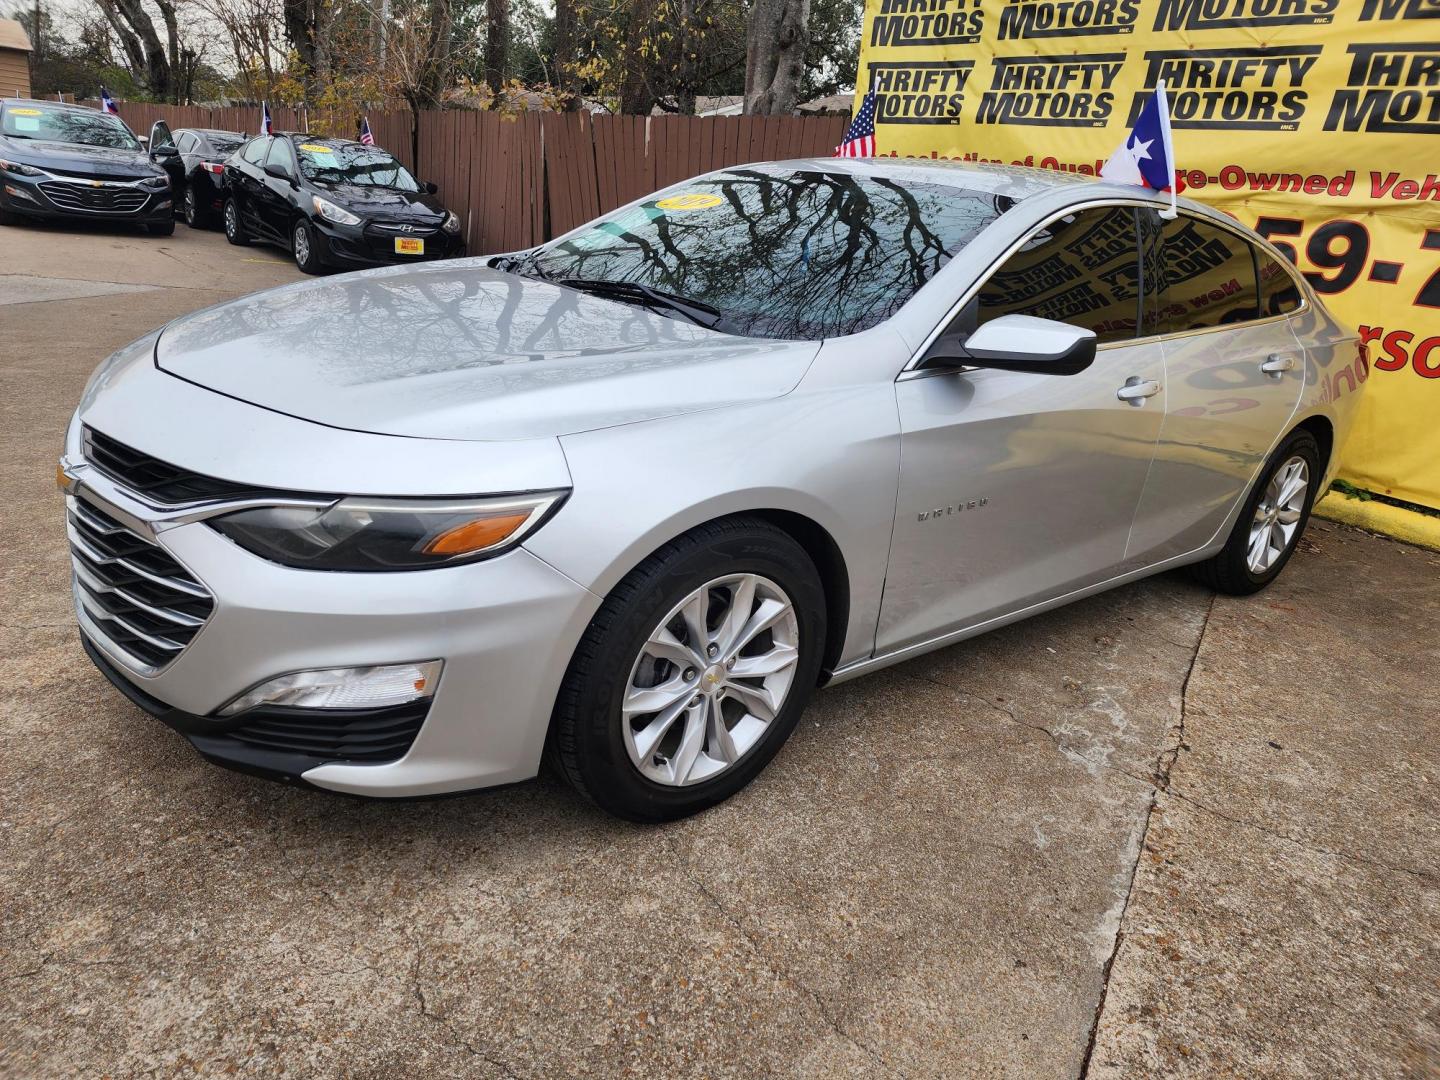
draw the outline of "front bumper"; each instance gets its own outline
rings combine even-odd
[[[328,265],[355,267],[369,267],[395,265],[462,257],[465,252],[464,240],[457,234],[449,234],[440,229],[416,231],[408,234],[396,231],[385,231],[373,221],[356,226],[338,225],[318,218],[313,220],[315,231],[320,239],[321,260]],[[425,251],[420,255],[407,255],[394,252],[394,239],[406,237],[423,240]]]
[[[528,779],[537,773],[556,692],[575,644],[598,605],[599,599],[522,548],[485,562],[437,570],[370,574],[305,571],[279,566],[246,552],[199,520],[182,521],[131,496],[88,464],[71,456],[64,463],[70,500],[83,500],[162,549],[214,595],[215,606],[207,621],[174,659],[148,674],[80,613],[86,647],[101,669],[134,703],[181,731],[204,756],[232,768],[360,795],[404,797],[447,793]],[[224,704],[262,681],[294,671],[412,661],[421,658],[442,658],[445,670],[407,748],[397,759],[378,764],[319,753],[260,752],[240,728],[247,715],[223,720],[213,716]],[[399,724],[406,718],[393,710],[384,714],[338,718],[358,721],[360,729]]]
[[[0,206],[9,211],[37,218],[147,223],[163,223],[173,216],[173,198],[169,186],[153,190],[122,181],[93,181],[46,175],[23,176],[0,169]]]

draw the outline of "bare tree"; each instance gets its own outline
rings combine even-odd
[[[486,35],[484,53],[484,76],[493,96],[491,101],[499,103],[506,80],[510,26],[510,9],[509,0],[487,0],[486,8],[487,12]]]
[[[798,103],[809,36],[810,0],[753,0],[747,22],[745,99],[744,113],[754,115],[789,114]]]
[[[574,0],[555,0],[554,33],[554,46],[555,86],[558,91],[564,111],[570,112],[577,111],[581,105],[579,81],[576,69],[578,60],[577,54],[578,26]]]
[[[163,42],[153,19],[140,0],[98,0],[99,7],[119,42],[130,70],[152,95],[162,100],[171,100],[175,97],[174,72],[180,47],[174,0],[153,0],[161,13],[168,39]]]
[[[247,98],[256,99],[268,96],[284,69],[286,61],[286,40],[280,0],[194,0],[195,5],[219,26],[236,69],[236,76]]]

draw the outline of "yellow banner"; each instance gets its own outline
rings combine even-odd
[[[1336,316],[1358,327],[1369,351],[1372,378],[1342,472],[1359,486],[1440,509],[1440,175],[1440,0],[866,0],[857,101],[872,88],[878,100],[877,153],[1013,163],[1094,175],[1127,134],[1150,88],[1165,80],[1183,194],[1231,214],[1268,237],[1296,262]],[[1331,393],[1353,392],[1350,372]]]

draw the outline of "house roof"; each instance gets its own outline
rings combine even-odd
[[[32,51],[32,46],[24,29],[18,21],[7,19],[0,19],[0,48],[18,49],[27,52]]]

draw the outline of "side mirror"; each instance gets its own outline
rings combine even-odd
[[[263,166],[263,170],[267,176],[288,182],[293,183],[293,179],[283,167],[274,163],[267,163]]]
[[[437,184],[433,182],[425,182],[421,185],[426,194],[436,195],[439,189]]]
[[[1085,370],[1094,362],[1097,342],[1095,332],[1060,322],[1023,315],[1007,315],[985,323],[964,338],[947,332],[935,340],[923,359],[922,366],[963,365],[1036,374],[1072,375]]]

